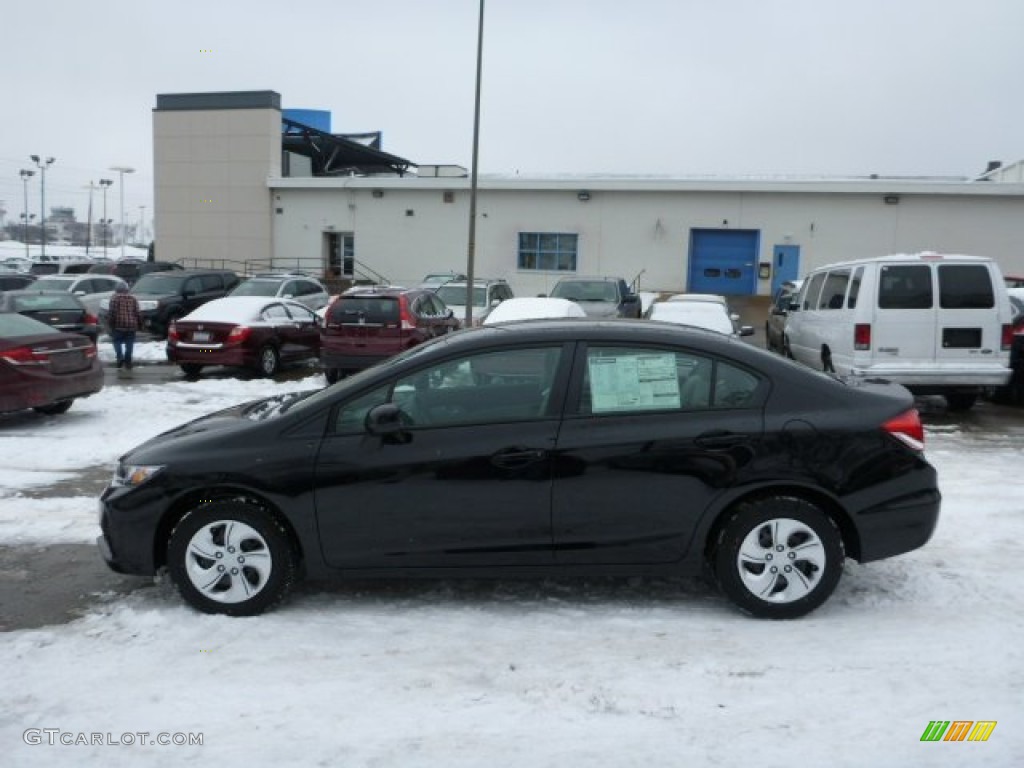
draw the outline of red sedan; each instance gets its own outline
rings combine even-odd
[[[244,296],[217,299],[204,304],[189,314],[175,321],[168,330],[167,353],[169,361],[178,364],[187,377],[198,377],[203,367],[213,365],[250,368],[265,376],[273,376],[282,364],[319,357],[320,334],[316,315],[305,306],[294,301],[273,298]]]
[[[76,398],[91,395],[101,390],[103,385],[103,372],[93,342],[83,335],[61,332],[48,325],[17,313],[0,313],[0,412],[18,411],[31,408],[41,413],[52,415],[66,412]]]

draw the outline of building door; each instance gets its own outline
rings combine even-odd
[[[324,236],[325,242],[325,264],[324,275],[329,278],[352,278],[354,274],[354,233],[347,233],[325,232]]]
[[[796,245],[774,245],[773,250],[773,263],[771,291],[773,297],[784,282],[796,280],[799,274],[800,247]]]
[[[687,282],[689,292],[731,295],[752,295],[756,293],[757,281],[757,259],[760,232],[756,230],[722,230],[692,229],[690,238],[689,278]]]

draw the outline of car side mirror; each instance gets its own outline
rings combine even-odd
[[[750,336],[754,335],[754,328],[751,326],[741,326],[739,333],[740,337]]]
[[[538,296],[536,297],[543,298],[547,297],[547,294],[544,293],[540,293],[536,295]]]
[[[397,438],[406,434],[406,424],[407,418],[399,406],[393,403],[383,403],[370,409],[366,415],[364,424],[367,432],[372,435],[387,438]]]
[[[490,303],[490,307],[492,308],[496,307],[501,303],[501,299],[497,298],[494,298]]]
[[[73,295],[79,296],[83,296],[87,295],[85,290],[76,290]]]
[[[195,296],[195,291],[190,290],[186,290],[182,292],[182,298],[187,299],[189,299]]]
[[[287,293],[289,294],[284,294],[282,298],[289,299],[290,299],[294,298],[293,294]]]
[[[799,303],[794,302],[789,304],[786,308],[788,312],[794,312],[799,311],[800,307]]]

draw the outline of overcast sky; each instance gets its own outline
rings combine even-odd
[[[486,0],[480,168],[481,174],[848,175],[975,175],[990,161],[1024,159],[1024,1],[1011,0]],[[111,165],[128,165],[138,170],[125,179],[126,220],[137,221],[142,204],[152,216],[152,114],[157,94],[241,90],[275,90],[285,107],[329,110],[335,132],[383,131],[384,149],[414,162],[470,165],[478,0],[92,0],[18,0],[0,9],[4,33],[0,131],[0,196],[12,221],[24,210],[20,168],[33,168],[29,154],[56,157],[46,176],[47,205],[71,205],[85,220],[90,179],[113,178],[107,216],[118,219],[119,192]],[[29,184],[29,211],[39,213],[38,173]],[[98,219],[102,195],[94,198]]]

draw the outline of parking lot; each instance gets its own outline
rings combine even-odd
[[[919,400],[927,431],[926,455],[938,469],[944,500],[938,531],[923,549],[876,564],[849,563],[834,597],[810,617],[794,622],[759,622],[740,615],[703,579],[573,579],[526,583],[511,581],[389,581],[303,585],[279,611],[251,620],[203,616],[186,607],[167,584],[110,573],[95,553],[95,502],[119,453],[156,432],[233,402],[323,385],[317,370],[298,366],[270,381],[213,370],[191,383],[170,365],[149,362],[126,379],[109,370],[105,391],[78,404],[62,418],[8,415],[0,426],[0,490],[4,502],[0,518],[0,661],[9,672],[0,707],[12,715],[0,724],[0,742],[14,746],[14,764],[45,764],[55,758],[51,748],[24,746],[23,729],[54,726],[71,731],[205,731],[205,744],[154,753],[153,764],[254,754],[284,763],[294,758],[289,744],[263,729],[284,729],[304,743],[303,761],[394,764],[507,765],[581,763],[625,765],[732,764],[745,760],[766,739],[786,738],[810,765],[963,765],[950,746],[983,751],[986,765],[1011,765],[1023,742],[1016,720],[1024,680],[1019,640],[1024,631],[1016,553],[1024,533],[1024,479],[1019,477],[1024,411],[984,402],[968,413],[947,414],[941,398]],[[986,745],[921,744],[921,732],[934,719],[993,719],[999,724]],[[84,746],[73,757],[128,765],[131,752]],[[758,762],[787,766],[792,759],[779,749]],[[835,750],[857,732],[858,747]]]

